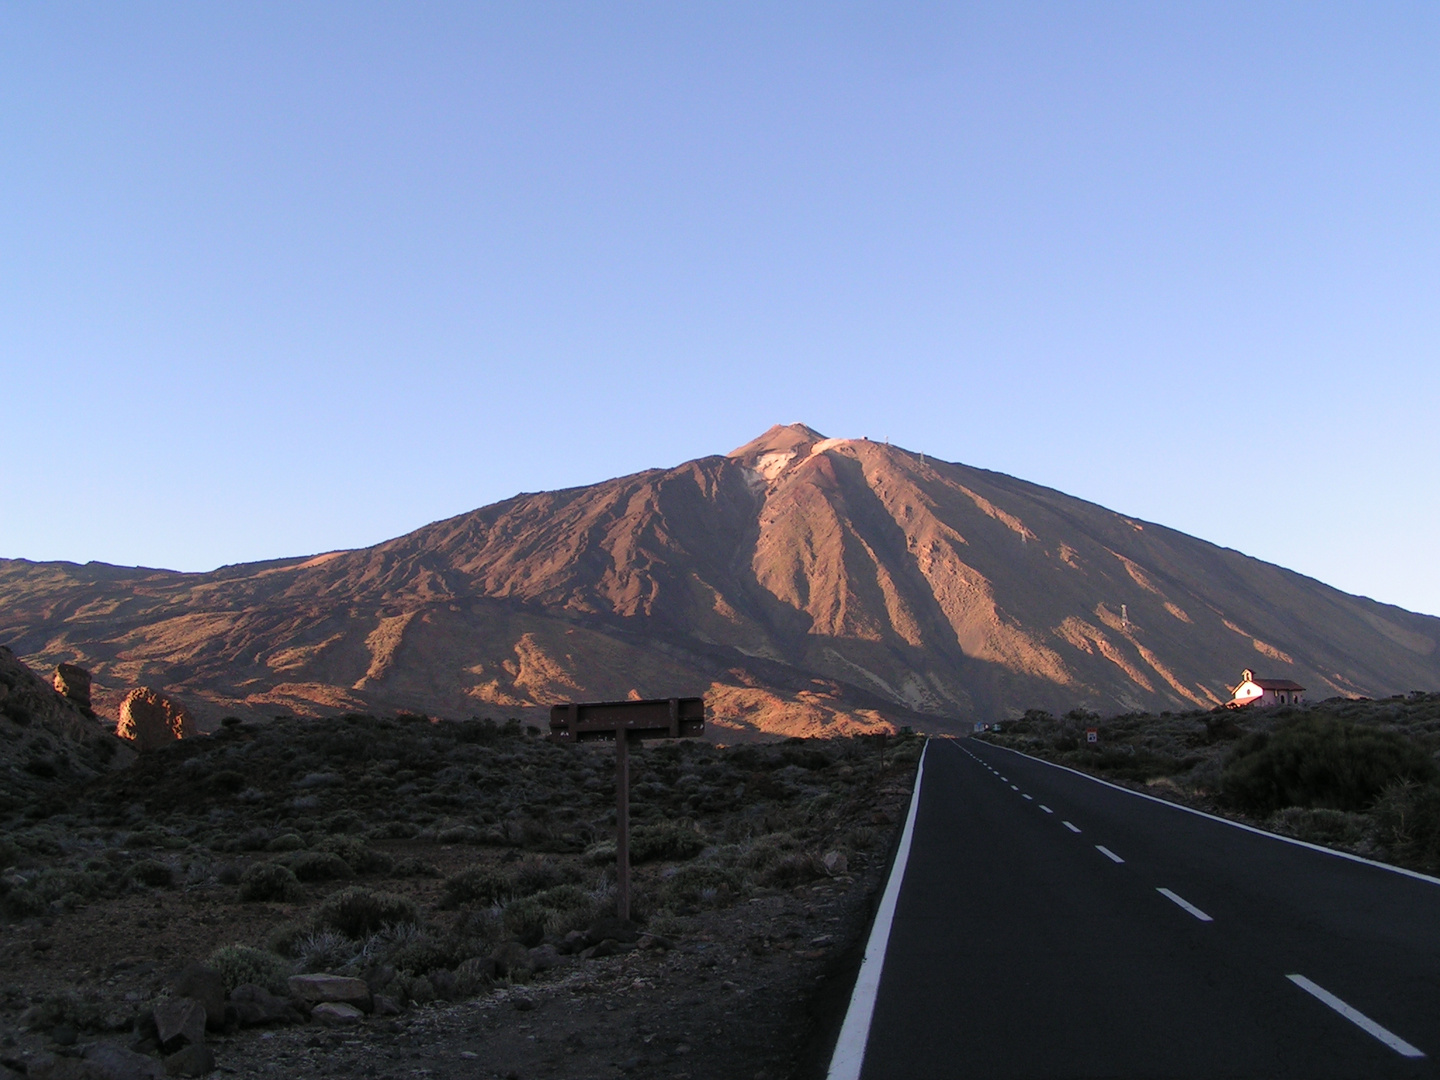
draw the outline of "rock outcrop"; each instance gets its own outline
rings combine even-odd
[[[91,697],[91,688],[92,678],[90,673],[77,665],[69,663],[61,663],[56,667],[53,679],[53,686],[56,691],[84,710],[90,710],[92,706]]]
[[[134,760],[134,750],[110,733],[74,701],[60,693],[17,658],[11,650],[0,645],[0,811],[31,801],[44,789],[97,775],[107,769],[125,766]]]
[[[148,687],[142,687],[131,691],[121,704],[116,734],[130,741],[142,752],[156,750],[180,739],[192,737],[198,732],[191,715],[183,706]]]

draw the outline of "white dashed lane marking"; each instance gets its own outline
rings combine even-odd
[[[1200,921],[1205,922],[1213,922],[1212,917],[1179,896],[1168,888],[1157,887],[1157,891],[1166,897]]]
[[[1048,807],[1043,804],[1039,804],[1039,808],[1044,812],[1048,814],[1052,814],[1054,812]]]
[[[1063,825],[1072,832],[1077,834],[1081,832],[1081,829],[1068,821],[1063,821]]]
[[[1125,860],[1103,845],[1096,845],[1096,849],[1101,853],[1114,862],[1121,865]]]
[[[1302,975],[1291,974],[1286,976],[1292,982],[1365,1031],[1403,1056],[1409,1058],[1422,1058],[1426,1056],[1423,1052]]]

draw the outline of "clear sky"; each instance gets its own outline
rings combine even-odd
[[[208,569],[226,563],[367,545],[516,493],[582,484],[733,448],[777,422],[803,421],[831,436],[867,436],[1037,481],[1409,608],[1440,614],[1440,4],[1405,4],[682,4],[36,3],[0,6],[0,556]]]

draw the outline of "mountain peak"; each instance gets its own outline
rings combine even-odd
[[[748,463],[766,454],[779,453],[798,453],[825,439],[824,435],[804,424],[796,422],[786,425],[776,424],[759,437],[730,452],[729,457]]]

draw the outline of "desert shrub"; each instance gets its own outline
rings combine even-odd
[[[88,871],[79,871],[60,868],[43,870],[31,883],[31,888],[47,902],[69,899],[88,899],[102,894],[106,889],[107,880],[104,874]]]
[[[209,779],[209,783],[215,790],[230,794],[236,794],[246,786],[246,781],[242,774],[233,770],[222,770],[213,774]]]
[[[462,824],[450,826],[437,832],[436,839],[439,843],[454,844],[479,844],[484,842],[484,835],[476,826]]]
[[[637,826],[631,831],[630,846],[630,856],[632,865],[657,860],[682,860],[692,858],[705,848],[706,842],[696,830],[671,822],[663,822],[658,824]],[[610,854],[614,858],[614,846],[612,841]]]
[[[7,869],[17,864],[21,857],[20,849],[8,838],[0,837],[0,870]]]
[[[266,862],[250,865],[241,875],[239,886],[239,898],[243,901],[289,901],[298,899],[303,895],[299,880],[290,869],[277,863]]]
[[[616,845],[614,840],[602,840],[590,845],[584,851],[584,858],[593,864],[598,865],[613,864],[616,859]]]
[[[434,865],[416,857],[408,857],[397,861],[392,870],[393,876],[400,878],[414,877],[437,878],[441,876],[440,872]]]
[[[47,903],[43,897],[32,888],[14,888],[3,897],[3,909],[10,918],[20,919],[43,914],[47,909]]]
[[[295,958],[298,954],[300,943],[313,929],[309,922],[297,921],[287,921],[276,926],[266,935],[265,942],[266,949],[282,957]]]
[[[1440,786],[1402,781],[1388,786],[1374,804],[1374,811],[1383,840],[1396,857],[1422,869],[1433,871],[1440,870]]]
[[[572,870],[563,866],[551,858],[535,858],[531,857],[519,862],[511,872],[514,896],[525,896],[560,885],[574,882],[578,875]]]
[[[546,925],[552,913],[537,896],[528,896],[511,901],[504,909],[504,928],[512,937],[528,947],[533,947],[541,943],[545,935]]]
[[[781,888],[787,888],[807,883],[825,876],[825,871],[811,855],[799,852],[784,855],[766,867],[760,879],[764,884]]]
[[[299,881],[308,882],[335,880],[353,877],[353,872],[349,864],[338,855],[327,851],[306,851],[293,856],[286,864]]]
[[[291,947],[298,973],[334,973],[349,964],[357,954],[357,945],[344,934],[334,929],[319,929],[299,936]]]
[[[103,1031],[104,1023],[99,1005],[83,1001],[70,993],[47,995],[29,1010],[28,1024],[32,1029],[48,1031],[62,1024],[80,1031]]]
[[[443,905],[451,907],[470,903],[491,904],[496,903],[511,893],[512,884],[508,876],[490,868],[480,867],[471,867],[447,879],[444,885]]]
[[[697,905],[717,906],[733,901],[741,890],[742,883],[739,875],[732,870],[713,865],[692,863],[675,869],[661,881],[660,900],[666,907]]]
[[[265,845],[265,850],[279,853],[299,851],[305,848],[305,841],[298,835],[294,833],[286,833],[269,840]]]
[[[359,837],[344,835],[333,835],[325,838],[316,846],[316,850],[333,853],[345,861],[355,873],[385,872],[393,866],[393,860],[387,853],[370,847]]]
[[[423,932],[405,936],[395,942],[384,953],[385,961],[394,967],[398,973],[413,976],[422,976],[438,970],[448,969],[465,958],[458,956],[457,943],[453,940],[444,940]]]
[[[130,882],[150,887],[159,887],[168,888],[174,886],[174,869],[169,865],[158,860],[146,859],[132,864],[125,872],[125,879]]]
[[[1267,824],[1273,831],[1313,843],[1328,844],[1341,843],[1350,844],[1357,843],[1365,837],[1368,818],[1364,815],[1326,808],[1288,807],[1272,815]]]
[[[365,836],[369,840],[384,839],[405,839],[415,837],[420,830],[418,826],[408,821],[389,821],[372,827],[366,831]]]
[[[1221,777],[1221,795],[1229,804],[1246,810],[1269,813],[1289,806],[1318,807],[1360,812],[1372,803],[1389,784],[1406,781],[1427,781],[1435,775],[1435,766],[1421,748],[1401,734],[1367,728],[1326,717],[1306,717],[1272,732],[1256,732],[1242,739],[1231,753]]]
[[[316,922],[319,927],[327,927],[337,930],[351,938],[362,938],[391,925],[417,922],[418,914],[414,903],[405,897],[357,886],[351,886],[327,897],[317,911]]]
[[[251,983],[262,986],[273,993],[285,993],[286,981],[292,967],[280,957],[266,950],[238,944],[232,944],[217,949],[208,957],[207,964],[217,972],[225,983],[227,993],[242,984]]]

